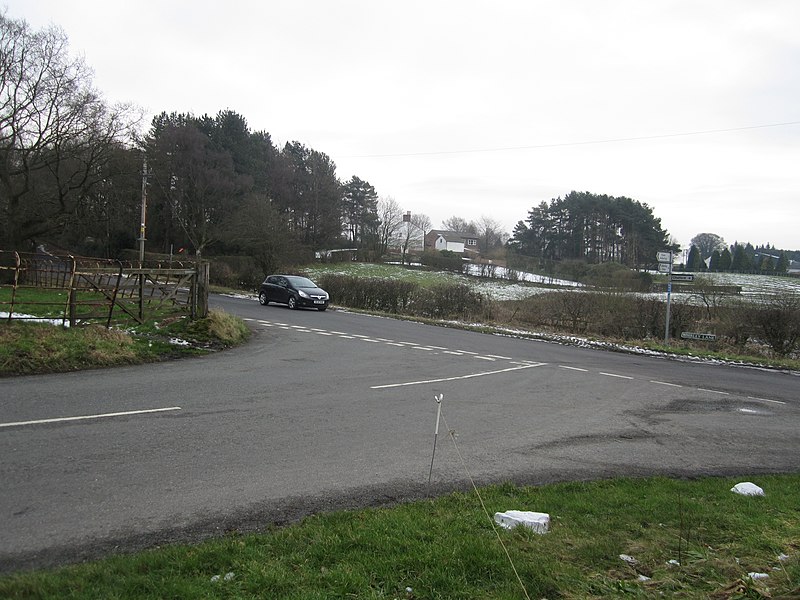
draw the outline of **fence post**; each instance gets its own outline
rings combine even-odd
[[[197,264],[195,281],[196,289],[195,294],[198,318],[204,318],[208,316],[209,271],[210,263],[205,260]]]

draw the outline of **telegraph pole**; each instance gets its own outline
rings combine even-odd
[[[141,194],[142,195],[141,208],[140,230],[138,240],[139,242],[139,252],[140,268],[143,264],[145,259],[145,245],[147,198],[147,162],[146,157],[143,160],[142,189]]]

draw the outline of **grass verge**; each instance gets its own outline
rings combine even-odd
[[[489,513],[511,509],[532,510],[551,514],[551,532],[541,536],[524,529],[494,531],[475,494],[459,493],[389,508],[342,512],[310,517],[297,524],[256,535],[230,535],[192,546],[171,546],[48,571],[22,573],[0,578],[0,598],[275,598],[298,599],[346,598],[395,599],[474,598],[497,599],[534,598],[796,598],[800,591],[800,475],[758,477],[755,481],[766,491],[763,497],[744,497],[729,491],[739,480],[717,477],[684,482],[660,478],[615,480],[521,488],[507,483],[480,491]],[[504,543],[525,588],[518,581],[498,536]],[[765,573],[768,577],[760,580],[750,573]]]
[[[241,343],[249,337],[249,331],[243,321],[222,311],[212,310],[206,318],[194,320],[178,313],[124,330],[114,329],[93,325],[71,328],[37,322],[13,321],[0,323],[0,376],[8,376],[71,371],[92,368],[138,364],[172,358],[202,354]]]

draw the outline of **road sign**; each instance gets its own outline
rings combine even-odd
[[[660,262],[658,265],[658,271],[661,273],[671,273],[671,267],[672,267],[671,263],[666,263]]]
[[[707,333],[681,332],[681,339],[687,339],[707,341],[715,341],[717,337],[715,334]]]
[[[677,282],[690,282],[694,280],[694,275],[690,274],[672,274],[672,281]]]
[[[658,252],[657,254],[657,258],[658,262],[663,263],[671,263],[672,259],[672,253],[670,252]]]

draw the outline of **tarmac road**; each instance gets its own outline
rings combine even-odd
[[[387,504],[466,488],[469,475],[479,483],[506,481],[531,484],[626,475],[750,475],[797,471],[800,460],[800,377],[791,373],[679,361],[585,349],[335,311],[289,310],[282,306],[261,307],[256,301],[215,296],[211,303],[247,319],[255,334],[247,346],[211,356],[146,366],[0,380],[0,572],[67,563],[177,541],[192,541],[231,530],[254,530],[323,510]],[[429,482],[437,395],[443,394],[443,416],[430,486]],[[467,471],[463,468],[448,430],[452,430]]]

